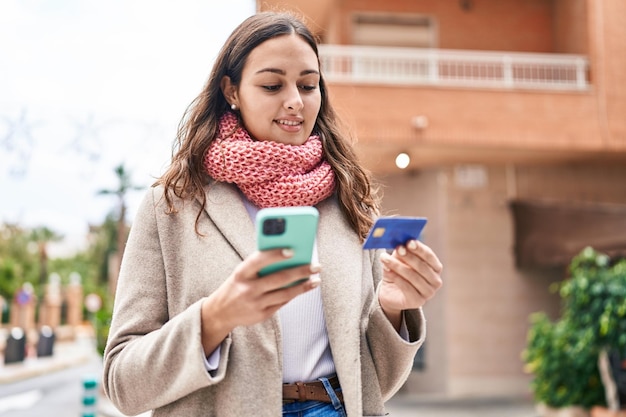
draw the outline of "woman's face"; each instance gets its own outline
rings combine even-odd
[[[243,68],[240,85],[236,86],[231,84],[229,77],[224,77],[222,88],[230,104],[235,104],[239,110],[245,127],[253,138],[263,141],[268,140],[295,145],[302,145],[311,134],[321,106],[321,94],[319,86],[320,74],[316,54],[306,41],[294,34],[281,36],[265,41],[251,51]]]

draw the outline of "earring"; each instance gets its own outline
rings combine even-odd
[[[233,103],[234,104],[230,104],[232,105],[230,106],[233,111],[237,110],[237,105]]]

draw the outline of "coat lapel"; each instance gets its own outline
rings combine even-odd
[[[213,182],[206,187],[205,191],[207,199],[205,210],[215,225],[229,242],[237,253],[244,259],[256,250],[255,227],[245,207],[238,189],[233,185],[222,182]]]
[[[360,330],[358,326],[347,326],[358,322],[361,315],[363,264],[363,251],[357,236],[347,223],[336,201],[332,197],[317,206],[321,213],[319,231],[319,254],[322,267],[321,280],[323,302],[328,334],[337,372],[345,395],[360,397],[360,368],[355,368],[360,352]]]

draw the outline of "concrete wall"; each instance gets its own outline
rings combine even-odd
[[[403,175],[390,176],[381,178],[384,198],[383,204],[384,214],[391,215],[416,216],[423,216],[429,219],[428,223],[422,234],[422,240],[435,251],[442,260],[446,258],[447,220],[447,198],[445,184],[446,179],[445,174],[437,170],[432,170],[416,173],[407,173]],[[446,283],[435,298],[424,307],[428,322],[427,333],[427,340],[424,350],[426,367],[423,371],[413,373],[404,388],[410,392],[436,393],[447,392],[449,346],[447,342],[447,327],[449,322],[446,313],[449,287]],[[446,278],[448,274],[446,265],[445,275]]]

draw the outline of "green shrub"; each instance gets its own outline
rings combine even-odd
[[[568,320],[560,320],[552,323],[544,313],[535,313],[531,318],[531,327],[528,337],[528,344],[524,354],[524,359],[526,363],[526,370],[534,375],[531,386],[536,401],[555,408],[577,405],[587,408],[604,403],[604,393],[597,365],[597,351],[589,342],[589,334],[581,338],[579,333]]]
[[[531,386],[536,401],[552,407],[579,406],[590,408],[595,405],[605,405],[605,394],[597,366],[598,356],[601,349],[625,351],[626,345],[626,259],[612,264],[609,257],[587,247],[571,261],[569,272],[570,277],[557,286],[562,303],[562,313],[560,319],[553,323],[544,313],[536,313],[530,316],[531,325],[528,334],[527,346],[523,353],[527,371],[533,374]]]
[[[560,295],[564,303],[564,317],[571,321],[573,326],[582,331],[590,331],[592,336],[590,342],[598,348],[617,349],[621,351],[626,347],[626,260],[621,260],[612,264],[607,256],[597,252],[591,248],[587,248],[574,258],[570,266],[571,279],[564,281],[560,288]]]

